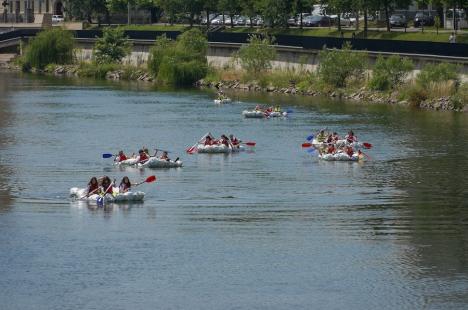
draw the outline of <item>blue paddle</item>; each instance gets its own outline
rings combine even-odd
[[[106,158],[104,159],[110,158],[115,156],[117,156],[109,153],[104,153],[106,154],[102,154],[102,158]]]
[[[308,141],[312,141],[314,137],[314,135],[310,135],[305,139]]]
[[[294,112],[292,109],[288,108],[288,109],[285,111],[289,114]]]
[[[316,149],[315,148],[311,148],[306,151],[310,154],[314,154],[316,151]]]

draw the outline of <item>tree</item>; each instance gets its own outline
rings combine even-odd
[[[203,10],[205,10],[207,18],[207,28],[209,28],[211,22],[209,17],[211,12],[213,12],[217,9],[218,5],[218,0],[203,0]],[[189,1],[191,0],[187,0]]]
[[[411,60],[407,58],[401,57],[397,55],[393,55],[387,58],[380,56],[379,55],[373,69],[373,74],[372,78],[369,83],[370,89],[380,90],[393,89],[400,85],[405,79],[410,71],[414,69],[414,66]]]
[[[195,16],[200,15],[200,14],[203,9],[203,0],[183,0],[183,5],[184,11],[188,13],[189,15],[189,22],[191,28],[194,24]]]
[[[131,52],[131,48],[132,44],[124,34],[124,30],[117,28],[106,28],[103,32],[103,36],[97,40],[93,49],[93,53],[95,61],[99,64],[119,62],[127,55]]]
[[[263,17],[265,24],[274,27],[278,26],[279,27],[287,27],[287,21],[290,15],[292,10],[292,6],[290,1],[278,0],[258,0],[261,14]]]
[[[241,11],[240,0],[219,0],[218,6],[219,10],[223,13],[228,12],[231,20],[230,24],[232,29],[234,27],[234,23],[233,19],[234,15],[240,12]]]
[[[243,14],[249,17],[250,21],[250,27],[254,26],[253,25],[252,21],[254,16],[257,15],[258,9],[258,2],[255,0],[239,0],[242,13]]]
[[[253,75],[254,77],[258,77],[260,73],[266,70],[271,68],[271,63],[276,57],[276,51],[273,46],[271,46],[273,40],[268,37],[262,38],[256,35],[251,35],[248,41],[249,42],[247,45],[243,45],[238,52],[237,55],[240,61],[241,65],[248,73]]]
[[[68,13],[73,17],[82,20],[86,20],[91,24],[93,17],[97,17],[99,21],[102,14],[108,16],[108,9],[106,4],[106,0],[76,0],[67,2]]]
[[[308,10],[311,10],[312,6],[312,4],[311,0],[294,0],[292,3],[292,10],[293,14],[300,14],[299,17],[300,24],[299,22],[300,29],[304,28],[303,27],[303,13]]]

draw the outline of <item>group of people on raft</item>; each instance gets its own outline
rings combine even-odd
[[[274,106],[276,107],[269,106],[268,108],[264,109],[259,105],[256,105],[255,109],[253,110],[257,111],[261,111],[266,115],[272,114],[270,113],[275,112],[281,113],[282,112],[280,106]]]
[[[230,134],[228,138],[225,134],[221,135],[220,139],[215,139],[211,134],[207,134],[203,140],[202,139],[202,144],[206,146],[215,145],[223,145],[234,148],[239,148],[241,141],[238,139],[232,134]]]
[[[149,148],[143,147],[138,151],[138,155],[132,154],[133,155],[129,157],[121,150],[120,150],[114,160],[116,162],[121,162],[129,159],[136,158],[138,159],[137,164],[139,163],[143,164],[148,161],[151,157],[157,157],[157,152],[158,154],[159,149],[155,149],[155,153],[151,156],[148,149]],[[163,160],[170,161],[170,159],[167,151],[163,151],[162,155],[158,157],[159,159]],[[178,157],[175,161],[179,161]]]
[[[317,148],[320,154],[335,154],[339,152],[345,152],[348,156],[352,157],[355,152],[354,148],[352,147],[353,143],[358,142],[357,138],[352,130],[348,131],[348,133],[344,139],[346,143],[337,146],[337,141],[342,140],[336,132],[330,133],[324,131],[326,130],[321,130],[316,136],[316,140],[321,144]]]
[[[85,197],[88,197],[94,194],[97,194],[103,196],[107,194],[114,195],[115,178],[113,182],[108,176],[103,176],[99,178],[92,177],[87,185],[87,193]],[[124,176],[121,181],[119,187],[119,194],[125,193],[131,190],[132,184],[129,179],[127,176]]]

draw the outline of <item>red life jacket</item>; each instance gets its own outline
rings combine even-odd
[[[119,155],[119,162],[122,161],[127,160],[128,159],[125,154],[121,154],[123,155]]]
[[[97,192],[98,186],[99,188],[98,184],[90,184],[88,187],[88,194],[91,193],[96,194]]]
[[[139,161],[147,161],[149,159],[146,153],[143,152],[140,156],[139,154]]]

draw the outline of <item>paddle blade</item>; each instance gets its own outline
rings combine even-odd
[[[289,110],[288,108],[286,112],[289,114],[295,112],[293,110],[289,108]]]
[[[186,150],[186,152],[189,154],[193,154],[195,151],[196,147],[194,146],[191,147]]]
[[[156,181],[156,176],[154,175],[150,176],[143,182],[150,183]]]
[[[105,159],[113,157],[115,155],[108,153],[104,153],[106,154],[102,154],[102,158],[106,158]]]
[[[303,148],[307,148],[312,146],[312,144],[310,143],[303,143],[302,146]]]
[[[308,149],[307,152],[310,154],[314,154],[316,151],[316,149],[314,148],[310,148],[312,149]]]
[[[364,141],[363,146],[368,149],[372,148],[372,144],[370,143],[365,142]]]
[[[245,144],[248,146],[255,146],[256,144],[256,142],[246,142]]]
[[[307,137],[306,140],[308,141],[312,141],[314,137],[315,136],[311,135]]]

